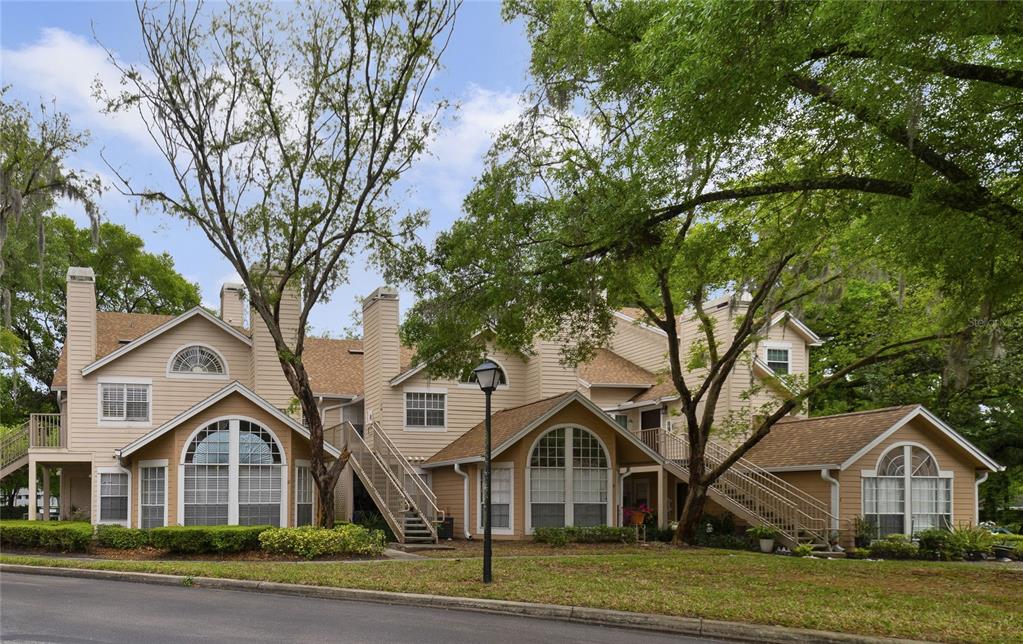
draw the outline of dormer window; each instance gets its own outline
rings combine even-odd
[[[192,345],[179,350],[172,360],[170,372],[174,374],[185,375],[213,375],[220,376],[226,373],[224,364],[219,355],[209,348],[198,345]]]
[[[477,377],[471,368],[462,372],[459,377],[459,382],[462,384],[471,384],[475,386],[477,382]],[[507,378],[503,368],[499,367],[498,374],[498,386],[507,386]]]
[[[766,349],[767,365],[777,374],[782,375],[790,373],[790,350],[787,348],[782,348],[769,347]]]

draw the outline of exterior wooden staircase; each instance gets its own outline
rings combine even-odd
[[[437,524],[443,521],[443,513],[437,506],[436,497],[416,471],[401,454],[377,423],[367,424],[362,435],[350,423],[346,422],[340,426],[327,431],[334,435],[340,435],[340,442],[348,447],[351,453],[350,464],[400,543],[437,543]]]
[[[30,448],[60,448],[66,446],[66,434],[61,414],[31,414],[28,421],[0,436],[0,479],[4,478],[28,464],[28,456]]]
[[[741,458],[710,487],[710,497],[716,502],[753,525],[770,525],[779,532],[779,541],[788,547],[808,543],[817,548],[826,548],[831,532],[838,529],[838,521],[819,500],[751,462]],[[641,430],[636,433],[642,442],[659,453],[664,460],[664,467],[681,480],[687,482],[689,475],[688,465],[690,453],[688,437],[685,432],[676,432],[670,423],[665,427]],[[705,451],[706,468],[713,469],[731,454],[731,450],[710,440]]]

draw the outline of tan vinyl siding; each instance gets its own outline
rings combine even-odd
[[[252,342],[251,379],[253,391],[265,399],[279,409],[287,409],[295,396],[283,373],[274,341],[261,316],[253,309],[250,313],[250,323],[252,330]],[[298,293],[288,288],[280,304],[280,323],[282,335],[289,347],[294,347],[297,335],[300,307]],[[296,417],[300,418],[302,413],[296,412]]]
[[[438,507],[445,512],[446,516],[454,519],[453,538],[464,538],[464,506],[463,502],[464,480],[462,476],[455,472],[453,467],[445,467],[432,470],[431,477],[431,487],[437,498]]]
[[[236,379],[246,384],[249,368],[249,348],[245,343],[200,317],[193,317],[81,379],[78,369],[69,369],[75,390],[69,417],[69,438],[73,451],[96,454],[98,465],[114,465],[114,450],[123,446],[181,413]],[[119,378],[132,379],[147,378],[153,380],[150,388],[151,414],[149,425],[141,427],[121,426],[105,420],[101,427],[98,418],[98,390],[100,380],[115,381]],[[194,343],[201,343],[215,347],[227,364],[228,375],[222,378],[197,378],[167,377],[167,364],[179,348]]]
[[[810,495],[823,504],[826,509],[830,512],[831,506],[831,484],[822,478],[819,469],[814,471],[796,472],[778,472],[776,475],[795,487]]]
[[[589,387],[584,390],[584,394],[588,394],[589,399],[602,408],[610,408],[627,402],[645,389],[639,388],[615,387]]]
[[[616,318],[614,332],[610,339],[608,348],[638,365],[652,372],[657,373],[666,369],[668,365],[666,356],[668,348],[667,339],[665,335],[637,323]]]
[[[952,524],[971,523],[975,522],[976,484],[976,467],[963,453],[962,449],[927,425],[923,419],[915,418],[871,450],[841,473],[840,482],[841,489],[840,516],[843,528],[849,528],[854,517],[863,515],[861,471],[874,470],[881,455],[892,445],[902,442],[913,442],[925,446],[935,457],[939,470],[953,472],[952,507]]]

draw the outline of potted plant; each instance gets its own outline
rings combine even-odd
[[[858,548],[865,548],[869,546],[877,532],[876,527],[872,521],[864,516],[859,516],[853,519],[854,544]]]
[[[758,525],[747,529],[747,534],[754,538],[759,540],[760,551],[764,553],[769,553],[773,552],[778,532],[774,527],[765,525]]]

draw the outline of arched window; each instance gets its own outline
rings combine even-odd
[[[279,443],[270,431],[248,420],[232,419],[217,421],[199,430],[186,448],[183,461],[183,524],[188,525],[282,525],[282,482],[284,466]]]
[[[462,372],[459,378],[459,382],[465,384],[471,384],[475,385],[477,382],[477,377],[472,368],[468,368]],[[507,385],[507,379],[506,374],[503,368],[499,366],[498,369],[498,385],[501,386]]]
[[[200,345],[193,345],[180,350],[173,358],[170,371],[175,374],[208,375],[221,375],[225,374],[224,364],[215,351]]]
[[[936,460],[927,450],[917,445],[901,444],[892,447],[879,458],[876,470],[871,474],[863,474],[863,514],[874,523],[880,536],[895,533],[913,534],[925,529],[937,527],[948,528],[952,523],[951,508],[952,478],[939,470]]]
[[[598,438],[588,430],[578,427],[561,427],[549,431],[536,442],[529,457],[528,474],[530,506],[530,524],[531,528],[546,527],[606,525],[608,521],[609,504],[610,472],[607,453]]]

